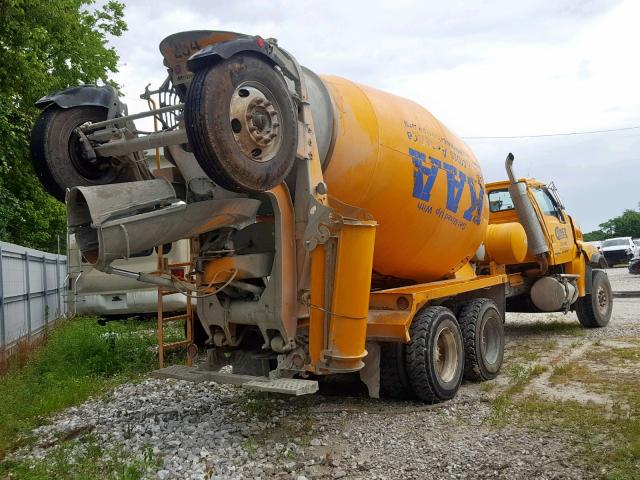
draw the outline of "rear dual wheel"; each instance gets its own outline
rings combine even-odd
[[[486,298],[477,298],[464,305],[458,318],[464,341],[465,355],[464,377],[468,380],[475,381],[485,381],[495,378],[499,372],[503,361],[504,349],[504,340],[503,317],[497,305],[493,300]]]
[[[410,329],[411,341],[406,345],[405,360],[407,373],[413,392],[420,400],[430,403],[435,403],[454,398],[463,377],[464,353],[462,335],[456,318],[450,310],[441,306],[429,306],[421,310],[415,315]]]
[[[494,301],[487,298],[479,298],[463,304],[457,321],[452,311],[442,306],[426,306],[415,315],[410,329],[411,341],[406,344],[387,343],[382,345],[380,370],[381,392],[384,396],[401,399],[416,398],[432,404],[454,398],[463,377],[469,380],[483,381],[495,378],[499,372],[503,361],[504,347],[503,317]]]
[[[381,392],[388,397],[404,399],[416,398],[429,403],[436,403],[454,398],[462,379],[464,357],[463,342],[460,328],[451,310],[441,306],[427,306],[419,311],[414,317],[410,329],[411,340],[406,344],[383,344],[381,351]]]

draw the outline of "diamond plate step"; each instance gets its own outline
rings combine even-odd
[[[296,395],[297,396],[308,394],[312,394],[318,391],[318,382],[316,381],[300,379],[291,379],[281,378],[279,379],[253,380],[243,384],[241,387],[252,390],[276,393]]]
[[[189,367],[185,365],[174,365],[150,372],[150,375],[156,378],[170,378],[189,381],[196,383],[211,381],[219,383],[240,385],[244,388],[252,390],[294,395],[298,396],[308,394],[312,394],[318,391],[318,381],[299,379],[271,379],[263,377],[215,372],[205,370],[201,370],[196,367]]]

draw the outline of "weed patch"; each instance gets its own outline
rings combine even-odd
[[[613,480],[628,480],[637,479],[640,463],[640,403],[636,403],[629,409],[616,405],[611,411],[602,406],[571,401],[549,401],[534,396],[518,399],[506,394],[501,394],[492,400],[492,414],[487,421],[496,426],[516,425],[526,428],[537,429],[547,432],[561,430],[568,432],[576,439],[576,443],[583,452],[583,456],[594,472],[600,475],[603,471],[605,478]]]
[[[131,379],[155,366],[156,354],[153,347],[156,343],[154,330],[149,330],[149,323],[127,321],[121,322],[110,322],[104,327],[98,326],[94,318],[78,318],[61,324],[51,331],[46,345],[33,352],[22,366],[16,365],[0,378],[0,458],[24,441],[30,430],[47,422],[46,417],[60,410],[83,401],[92,395],[99,394],[119,383]]]
[[[506,393],[508,395],[522,392],[524,388],[530,381],[533,377],[538,376],[548,369],[546,367],[539,364],[535,364],[528,366],[520,364],[515,364],[506,369],[506,373],[510,380],[510,386]]]
[[[147,447],[143,454],[134,456],[129,452],[122,449],[110,447],[100,443],[91,435],[87,435],[78,441],[66,442],[51,449],[45,459],[39,460],[6,460],[0,464],[0,477],[13,479],[46,480],[54,478],[63,478],[71,480],[78,480],[112,478],[123,480],[136,480],[141,479],[162,465],[162,459],[154,455],[151,448]]]
[[[531,323],[526,323],[509,325],[509,331],[514,334],[521,335],[536,335],[563,334],[573,336],[582,336],[586,335],[585,330],[577,324],[552,320],[550,321],[539,321]]]

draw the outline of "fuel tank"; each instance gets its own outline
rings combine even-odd
[[[329,194],[341,202],[359,207],[369,212],[379,224],[376,234],[373,268],[376,274],[421,282],[435,281],[452,275],[470,260],[483,240],[488,222],[488,203],[484,190],[484,181],[479,163],[469,147],[423,107],[412,101],[335,76],[320,76],[329,93],[334,110],[332,145],[323,161],[324,175]],[[315,112],[319,108],[311,97],[315,122]]]

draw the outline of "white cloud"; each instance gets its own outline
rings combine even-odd
[[[635,50],[640,43],[640,2],[562,0],[538,1],[413,1],[407,0],[359,1],[217,1],[131,0],[125,9],[130,31],[113,42],[122,57],[117,79],[124,89],[131,112],[147,108],[138,97],[148,82],[157,87],[166,75],[158,49],[159,40],[174,32],[196,29],[221,29],[275,37],[303,63],[318,72],[336,74],[417,100],[460,135],[515,135],[611,128],[640,123],[640,67]],[[504,177],[502,162],[509,149],[515,152],[518,171],[544,179],[555,179],[567,204],[586,230],[638,203],[635,184],[640,178],[639,164],[640,130],[614,134],[528,140],[494,140],[468,141],[485,168],[485,178],[492,180]]]

